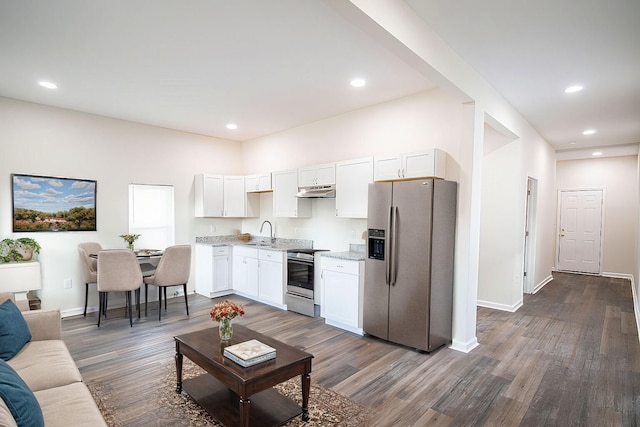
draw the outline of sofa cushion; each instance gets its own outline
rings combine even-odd
[[[101,413],[84,383],[76,383],[52,389],[38,391],[34,393],[40,404],[46,425],[49,426],[86,426],[97,427],[102,426],[106,427],[107,425],[103,418]]]
[[[0,398],[0,426],[7,427],[18,427],[9,409],[6,405],[4,401]]]
[[[37,427],[44,426],[44,421],[42,411],[36,398],[33,393],[19,375],[4,361],[0,359],[0,397],[4,402],[10,411],[16,423],[20,427]]]
[[[20,352],[7,363],[16,370],[31,389],[31,390],[36,391],[61,386],[82,381],[81,375],[64,342],[60,340],[46,340],[42,341],[32,341],[26,344]]]
[[[31,340],[31,334],[27,324],[17,306],[10,300],[5,300],[0,306],[0,358],[6,361],[10,359],[21,350],[24,345]]]

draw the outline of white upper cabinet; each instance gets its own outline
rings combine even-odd
[[[195,217],[219,217],[223,216],[224,207],[223,206],[223,186],[224,184],[222,175],[210,175],[200,174],[195,176],[194,186],[195,188]]]
[[[311,166],[298,169],[298,187],[322,186],[335,185],[336,183],[336,164],[334,163]]]
[[[374,175],[375,181],[389,181],[407,179],[432,177],[444,179],[446,170],[446,153],[438,149],[430,149],[423,151],[387,156],[376,156],[374,159]]]
[[[373,157],[339,162],[336,165],[336,216],[350,218],[367,218],[368,200],[368,185],[373,182]]]
[[[307,218],[311,216],[311,199],[302,199],[295,197],[298,191],[298,169],[275,172],[272,173],[273,193],[273,202],[274,216],[277,217],[303,218]]]
[[[259,200],[245,192],[245,180],[244,176],[231,176],[199,174],[195,176],[195,217],[237,217],[258,216],[259,212]]]
[[[224,176],[223,195],[223,203],[224,207],[223,212],[224,217],[246,217],[246,198],[244,176]]]
[[[267,174],[250,175],[245,177],[245,186],[247,192],[266,192],[272,190],[272,186],[271,173],[265,173]]]

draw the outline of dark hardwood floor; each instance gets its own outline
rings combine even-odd
[[[621,279],[554,273],[554,279],[535,295],[525,295],[524,306],[514,314],[479,307],[477,333],[480,346],[467,354],[443,348],[428,355],[370,338],[358,336],[324,324],[323,320],[282,311],[236,296],[227,298],[244,305],[247,314],[237,322],[314,354],[312,381],[331,389],[370,409],[372,416],[370,426],[441,426],[499,425],[510,426],[632,426],[640,424],[640,349],[629,282]],[[128,426],[156,426],[164,424],[153,416],[158,403],[148,398],[149,391],[159,387],[160,369],[173,359],[175,348],[172,336],[217,325],[209,320],[208,311],[215,301],[196,295],[189,297],[191,317],[185,316],[183,298],[170,299],[168,313],[158,323],[155,303],[150,304],[149,316],[138,320],[130,327],[122,309],[111,313],[109,319],[97,329],[95,313],[63,320],[63,337],[87,382],[98,382],[128,402],[125,412]]]

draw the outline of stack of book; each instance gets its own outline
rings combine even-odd
[[[276,357],[276,349],[264,344],[257,340],[253,339],[224,348],[224,356],[238,364],[244,367],[247,367],[273,359]]]

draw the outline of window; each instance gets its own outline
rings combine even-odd
[[[175,239],[174,193],[172,186],[129,184],[129,234],[141,234],[140,238],[135,243],[136,248],[147,249],[158,249],[162,250],[169,246],[174,245]]]

